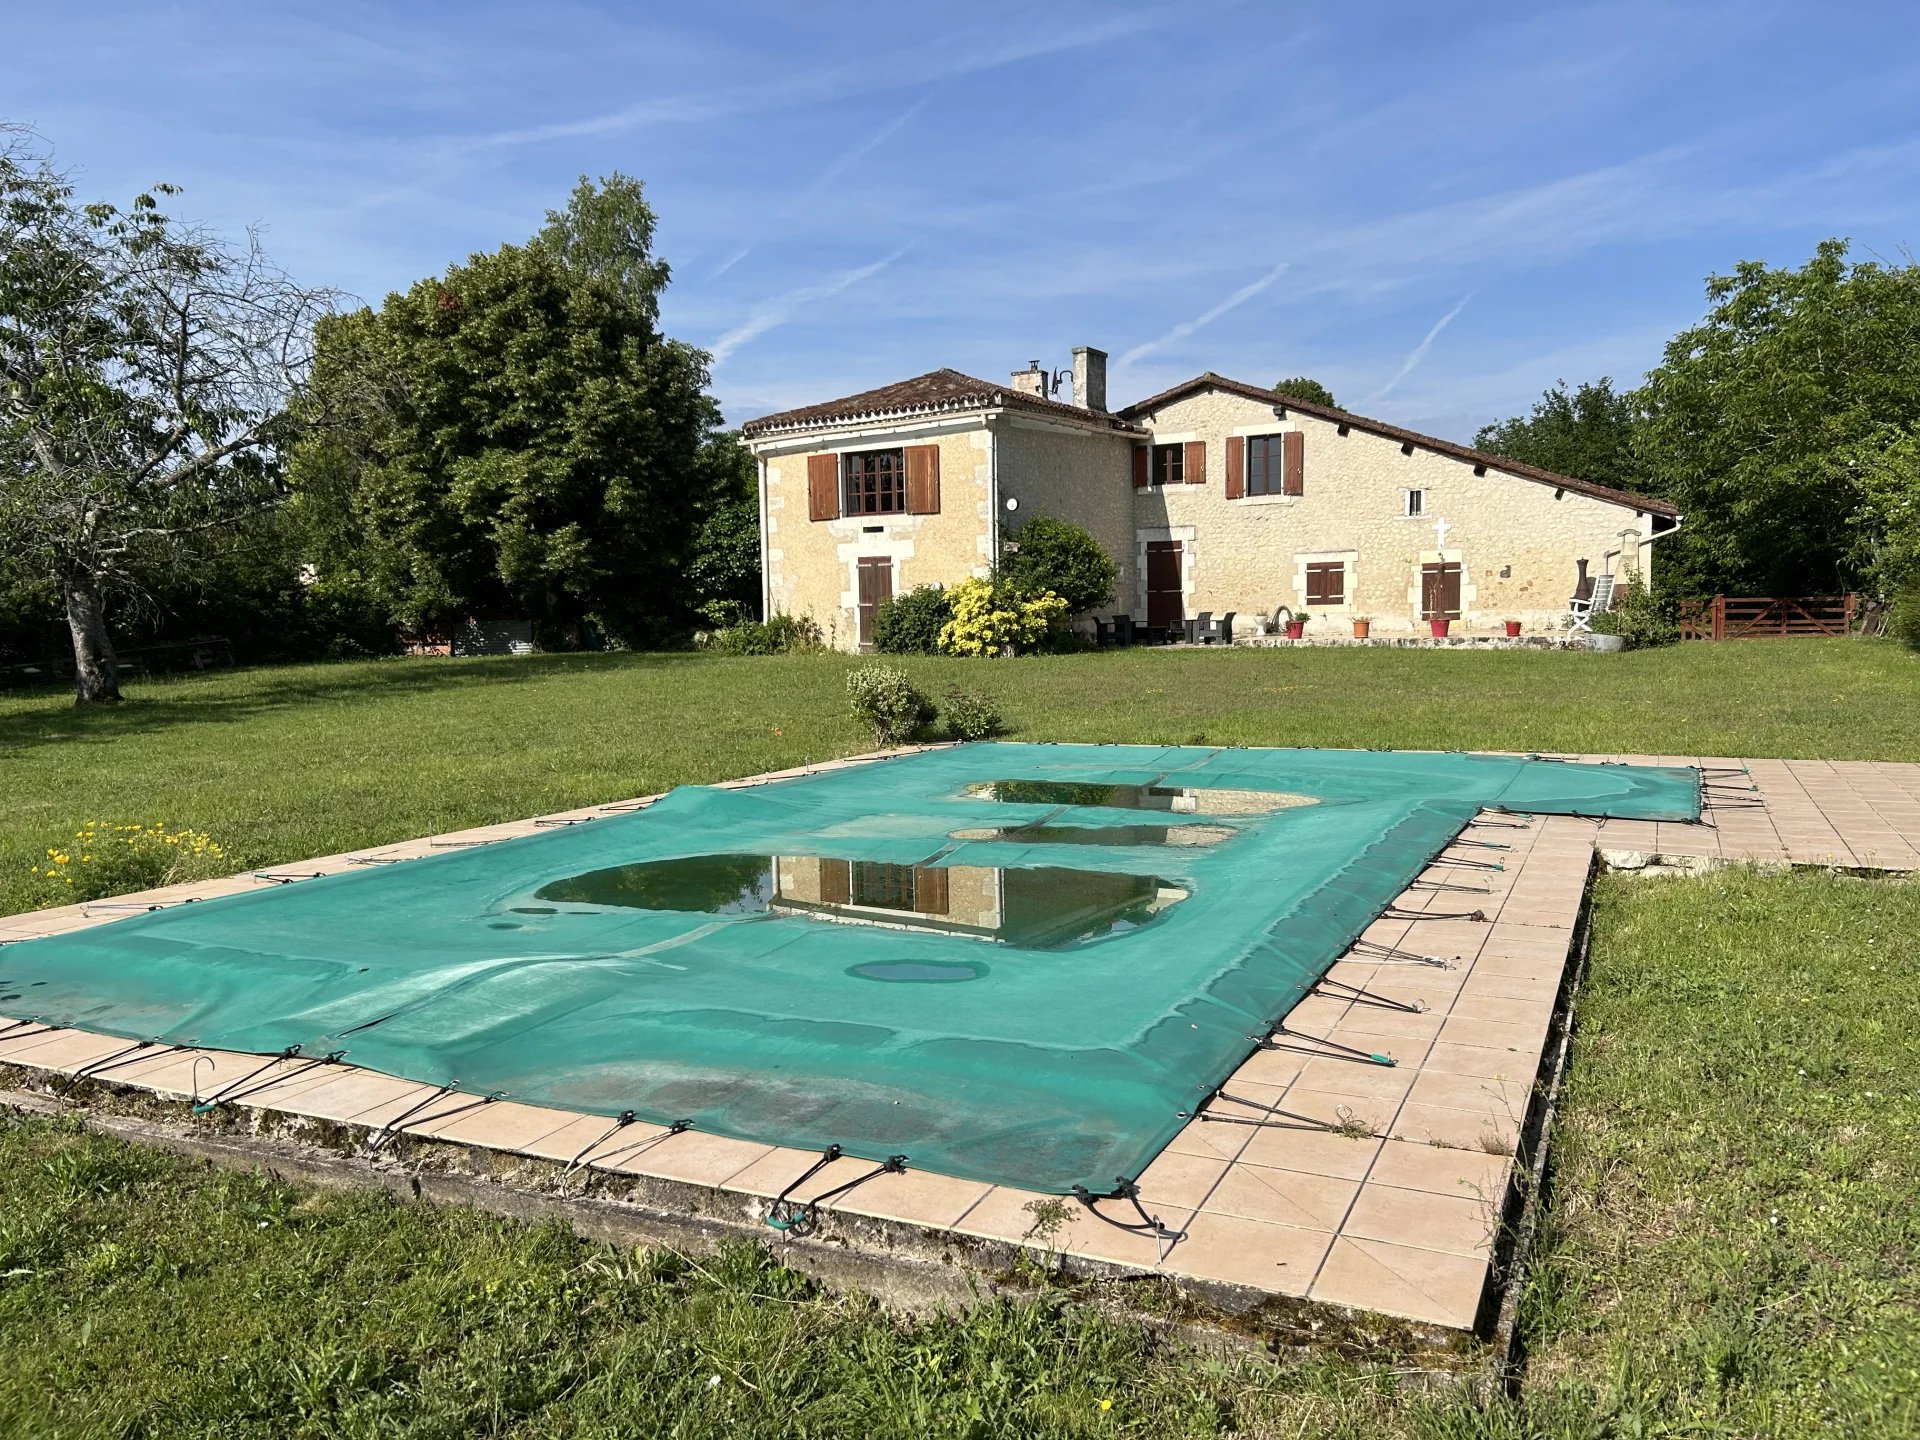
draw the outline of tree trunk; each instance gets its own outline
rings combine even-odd
[[[63,587],[76,667],[76,705],[119,702],[122,698],[118,685],[114,653],[107,632],[103,608],[97,586],[89,576],[69,580]]]

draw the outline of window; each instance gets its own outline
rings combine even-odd
[[[1245,491],[1247,495],[1279,495],[1284,493],[1284,455],[1283,436],[1277,434],[1251,437],[1247,441]]]
[[[1151,462],[1151,485],[1179,485],[1185,483],[1185,445],[1177,443],[1169,444],[1157,444],[1152,447]]]
[[[1415,489],[1406,491],[1406,507],[1405,514],[1409,517],[1418,517],[1424,514],[1424,491]]]
[[[1337,606],[1345,603],[1345,562],[1313,562],[1305,565],[1306,583],[1306,604]]]
[[[874,862],[854,862],[851,867],[851,898],[853,904],[896,910],[912,910],[914,906],[914,867]]]
[[[906,509],[906,491],[904,453],[901,449],[850,453],[844,457],[844,513],[848,515],[903,513]]]

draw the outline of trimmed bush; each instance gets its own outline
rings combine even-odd
[[[892,654],[938,654],[941,631],[952,618],[952,605],[946,590],[938,585],[924,585],[883,600],[875,610],[873,640],[875,651]]]
[[[937,709],[900,668],[884,665],[866,665],[848,674],[847,687],[853,717],[872,727],[876,745],[884,748],[908,743],[917,737],[937,716]]]
[[[823,649],[823,640],[819,627],[810,617],[776,614],[766,622],[748,621],[714,632],[708,646],[719,653],[736,656],[810,652]]]
[[[944,717],[946,730],[953,739],[961,741],[976,741],[988,739],[999,733],[1002,727],[1002,715],[994,698],[978,691],[956,686],[948,689],[945,695]]]
[[[1050,593],[1066,603],[1065,616],[1087,613],[1112,601],[1117,574],[1117,565],[1088,531],[1072,521],[1036,514],[1005,542],[996,578],[1016,592],[1032,597]]]
[[[1036,595],[1024,594],[1003,583],[973,577],[955,586],[950,593],[953,617],[940,631],[940,647],[947,653],[964,656],[985,657],[1014,654],[1032,647],[1045,637],[1050,625],[1067,614],[1067,602],[1049,591]]]

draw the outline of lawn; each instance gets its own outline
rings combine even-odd
[[[0,1120],[0,1434],[79,1436],[1059,1435],[1362,1437],[1909,1436],[1920,1430],[1920,1276],[1916,1273],[1920,1035],[1920,883],[1734,872],[1699,880],[1603,879],[1545,1239],[1522,1310],[1530,1357],[1517,1397],[1397,1390],[1392,1354],[1281,1361],[1198,1352],[1058,1295],[901,1322],[863,1300],[821,1292],[754,1247],[701,1256],[621,1252],[542,1227],[358,1194],[302,1192],[261,1176],[217,1172],[42,1120]]]
[[[51,1123],[0,1119],[0,1435],[1270,1435],[1296,1437],[1907,1436],[1920,1431],[1920,1145],[1920,882],[1729,872],[1700,880],[1602,879],[1544,1234],[1521,1311],[1528,1361],[1517,1397],[1397,1389],[1393,1354],[1276,1361],[1197,1352],[1059,1295],[910,1321],[814,1288],[754,1247],[700,1256],[626,1253],[467,1211],[292,1189],[266,1177],[217,1173]],[[214,833],[240,867],[815,760],[867,747],[842,711],[847,657],[633,656],[307,666],[138,684],[119,709],[76,713],[57,695],[0,699],[0,914],[32,902],[28,865],[85,820],[165,821]],[[1919,660],[1884,644],[1812,642],[1686,647],[1617,657],[1526,652],[1147,653],[908,665],[931,691],[961,682],[993,690],[1018,738],[1920,758]]]
[[[838,655],[730,659],[710,656],[637,654],[464,661],[403,660],[258,670],[131,684],[125,706],[78,712],[58,693],[0,698],[0,915],[37,903],[29,868],[85,822],[168,822],[212,834],[240,869],[803,763],[870,747],[845,715],[844,676],[859,661]],[[1502,749],[1890,759],[1920,758],[1920,658],[1882,641],[1806,641],[1685,646],[1606,657],[1582,652],[1349,649],[1121,652],[991,662],[917,659],[906,666],[935,697],[955,683],[987,689],[1001,700],[1013,737],[1035,740]]]

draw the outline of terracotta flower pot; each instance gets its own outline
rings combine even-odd
[[[1522,628],[1522,622],[1508,619],[1505,623],[1505,632],[1508,638],[1516,638],[1520,636]]]
[[[1434,638],[1444,638],[1448,636],[1450,625],[1450,618],[1442,616],[1429,617],[1430,633]]]
[[[1356,619],[1352,622],[1354,639],[1365,639],[1369,637],[1370,631],[1370,620]]]
[[[1304,626],[1305,622],[1300,620],[1289,620],[1286,624],[1285,629],[1286,637],[1291,640],[1298,640],[1303,638]]]

